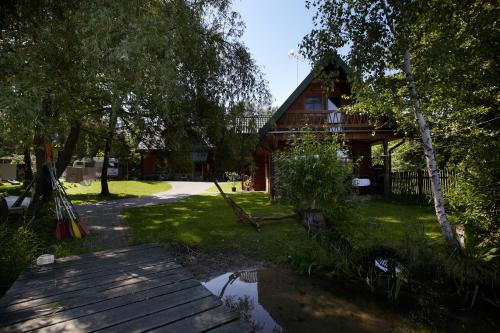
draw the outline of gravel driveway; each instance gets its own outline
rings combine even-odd
[[[173,186],[170,190],[152,195],[139,197],[98,202],[86,204],[76,205],[77,210],[91,230],[91,234],[88,238],[91,248],[104,249],[110,249],[124,247],[129,245],[130,237],[129,229],[120,213],[125,209],[144,206],[157,205],[177,201],[188,196],[203,193],[214,184],[210,182],[190,182],[174,181],[168,183]]]

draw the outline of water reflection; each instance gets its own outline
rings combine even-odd
[[[240,312],[246,321],[252,325],[256,332],[265,333],[276,333],[283,332],[283,328],[274,320],[266,309],[259,303],[258,280],[259,270],[250,270],[246,271],[231,272],[218,276],[202,284],[214,294],[219,296],[227,306]]]

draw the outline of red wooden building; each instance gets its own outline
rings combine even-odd
[[[388,125],[375,127],[369,116],[362,114],[346,114],[342,108],[347,104],[346,96],[350,95],[350,87],[347,77],[348,68],[341,59],[336,59],[336,65],[340,70],[340,76],[330,94],[326,94],[321,80],[315,79],[313,72],[308,75],[282,105],[259,130],[259,143],[254,156],[255,167],[254,184],[255,190],[271,192],[271,178],[273,167],[272,156],[275,151],[286,147],[290,135],[299,133],[307,127],[307,131],[327,131],[341,134],[346,139],[350,157],[354,161],[358,161],[357,165],[353,171],[353,175],[358,178],[368,178],[381,192],[390,190],[390,153],[387,142],[401,138],[394,126]],[[382,144],[384,149],[383,165],[374,165],[371,155],[371,147],[376,144]]]

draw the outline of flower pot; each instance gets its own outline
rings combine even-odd
[[[232,187],[232,192],[236,192],[236,187]]]

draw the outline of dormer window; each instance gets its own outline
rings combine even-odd
[[[307,111],[322,111],[323,109],[322,97],[320,96],[306,96],[304,100],[304,109]]]

